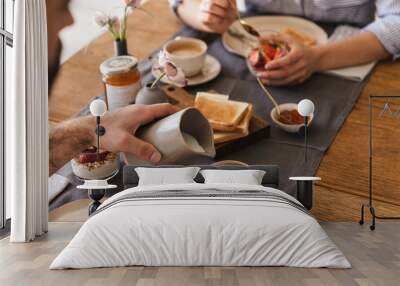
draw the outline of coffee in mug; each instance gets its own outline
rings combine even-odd
[[[193,38],[177,38],[166,43],[164,47],[164,51],[168,58],[170,58],[177,66],[181,68],[187,77],[191,77],[196,75],[200,73],[204,65],[205,59],[207,52],[207,44],[203,41]]]
[[[173,55],[175,56],[184,57],[191,57],[199,55],[203,52],[201,48],[196,43],[190,42],[183,42],[177,41],[174,45],[170,45],[169,49],[168,47],[168,52]]]

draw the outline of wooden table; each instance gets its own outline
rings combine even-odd
[[[359,220],[359,210],[361,203],[366,200],[368,189],[368,94],[385,95],[400,95],[400,62],[387,61],[378,65],[349,117],[325,156],[316,175],[323,179],[315,185],[315,202],[313,212],[320,220],[338,221]],[[62,121],[72,116],[89,102],[92,97],[102,92],[103,88],[98,67],[101,62],[113,55],[113,41],[110,35],[104,34],[94,41],[87,49],[83,49],[62,65],[58,79],[53,90],[49,105],[49,118],[51,125]],[[165,41],[182,28],[182,24],[174,17],[169,8],[166,0],[149,0],[143,7],[153,15],[135,11],[129,19],[129,28],[128,45],[130,52],[140,59],[144,59],[153,51],[162,45]],[[390,172],[377,172],[377,181],[383,184],[376,184],[376,204],[378,212],[393,215],[400,214],[400,190],[388,192],[383,189],[382,185],[394,189],[400,185],[400,170],[395,165]],[[392,126],[383,120],[377,128],[384,131]],[[65,207],[53,214],[54,218],[60,217],[56,213],[66,213]],[[389,155],[384,153],[378,156],[381,161],[386,160]],[[378,137],[378,141],[386,141],[384,136]],[[66,207],[74,207],[74,202]]]

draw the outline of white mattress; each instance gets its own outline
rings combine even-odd
[[[106,267],[135,265],[156,266],[280,266],[350,268],[350,264],[342,253],[330,239],[315,219],[304,211],[278,200],[267,200],[260,198],[232,197],[197,197],[145,198],[129,200],[122,199],[138,192],[178,190],[203,191],[211,190],[224,191],[255,190],[262,191],[270,195],[278,195],[293,203],[300,204],[293,198],[279,190],[259,186],[216,184],[185,184],[147,187],[138,187],[126,190],[110,198],[101,205],[100,211],[87,221],[68,245],[51,264],[50,269]]]

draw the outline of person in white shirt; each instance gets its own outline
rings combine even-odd
[[[252,11],[262,14],[288,14],[307,18],[317,22],[323,22],[335,24],[350,24],[362,27],[361,32],[343,40],[313,47],[306,46],[296,42],[286,36],[277,36],[271,35],[262,37],[261,41],[278,40],[287,42],[291,48],[288,55],[269,63],[266,67],[266,71],[259,74],[266,85],[286,85],[304,82],[313,72],[356,65],[392,57],[396,60],[400,55],[400,0],[284,0],[246,0],[246,4]],[[235,10],[236,6],[236,0],[169,0],[176,14],[186,24],[196,29],[208,32],[219,33],[225,32],[236,18]]]

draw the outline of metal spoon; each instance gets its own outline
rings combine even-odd
[[[252,35],[258,38],[261,36],[259,32],[252,26],[249,24],[244,20],[240,18],[238,18],[238,20],[241,25],[245,31],[251,35]],[[239,15],[241,14],[237,14]],[[242,16],[238,16],[240,17]]]
[[[245,31],[251,35],[252,35],[258,38],[261,36],[259,32],[252,26],[246,22],[246,21],[242,19],[240,12],[237,8],[235,4],[230,0],[229,2],[232,7],[235,7],[235,9],[238,21]]]
[[[259,77],[257,77],[257,80],[260,86],[263,90],[267,96],[269,98],[276,108],[276,110],[278,114],[278,118],[279,118],[281,113],[280,108],[278,104],[274,98],[271,94],[266,88]]]
[[[230,5],[235,8],[236,16],[237,14],[237,19],[240,24],[245,31],[249,34],[258,38],[261,36],[259,32],[252,26],[242,19],[240,12],[232,0],[229,0]],[[262,59],[266,58],[265,57],[263,51],[263,50],[260,45],[258,48],[259,57]]]
[[[236,6],[236,9],[235,9],[238,21],[245,31],[251,35],[252,35],[258,38],[261,36],[259,32],[252,26],[249,24],[244,20],[242,18],[239,11]],[[269,98],[276,108],[278,115],[279,118],[280,116],[280,109],[278,104],[274,98],[271,94],[266,88],[262,82],[259,77],[256,77],[259,84],[267,96]],[[260,45],[259,50],[259,56],[264,57],[263,51],[262,50]],[[235,7],[234,3],[230,0],[229,2],[232,7]]]

